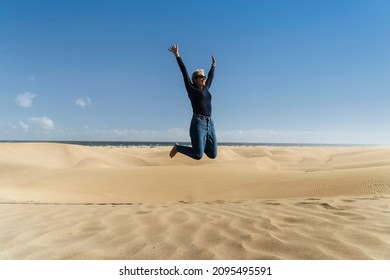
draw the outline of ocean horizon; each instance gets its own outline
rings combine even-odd
[[[83,140],[85,141],[67,140],[52,141],[42,140],[0,140],[0,143],[52,143],[67,144],[87,146],[97,146],[102,147],[106,146],[119,147],[157,147],[172,146],[177,142],[161,141],[91,141]],[[254,147],[258,146],[271,147],[318,147],[322,146],[329,147],[354,147],[361,146],[366,147],[382,145],[384,144],[345,144],[323,143],[282,143],[242,142],[219,142],[218,145],[221,146],[243,146]],[[186,145],[191,145],[191,142],[179,142],[179,144]]]

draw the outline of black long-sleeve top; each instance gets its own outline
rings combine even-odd
[[[208,73],[206,81],[206,85],[201,90],[197,85],[192,83],[185,66],[180,56],[176,58],[183,76],[186,89],[193,109],[193,113],[200,114],[206,116],[211,117],[212,112],[212,108],[211,101],[212,97],[209,91],[214,75],[215,66],[212,65]]]

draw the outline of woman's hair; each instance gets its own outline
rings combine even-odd
[[[199,76],[205,76],[204,71],[203,69],[197,69],[193,72],[192,77],[192,82],[195,83],[195,79]]]

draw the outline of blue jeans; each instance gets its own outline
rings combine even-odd
[[[181,145],[177,146],[177,151],[194,159],[200,160],[203,156],[204,152],[209,158],[213,159],[217,157],[217,140],[213,120],[209,117],[198,114],[194,114],[191,121],[190,130],[190,134],[192,147],[182,146]]]

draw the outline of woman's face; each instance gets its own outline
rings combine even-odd
[[[203,88],[206,84],[206,78],[207,77],[203,76],[200,75],[195,78],[195,83],[198,87]]]

